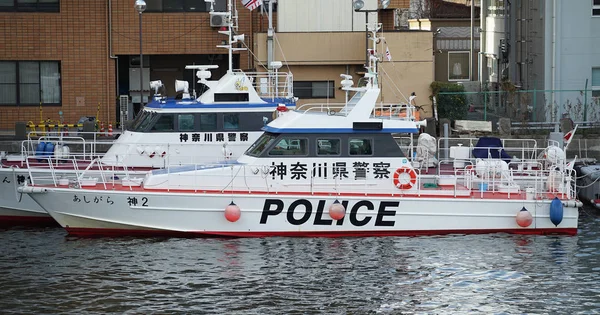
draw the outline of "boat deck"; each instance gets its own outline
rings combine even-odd
[[[337,196],[356,197],[363,196],[367,197],[390,198],[402,197],[411,198],[439,198],[450,199],[459,198],[497,200],[527,200],[528,197],[525,191],[507,193],[503,192],[486,191],[482,191],[475,189],[470,189],[461,185],[452,186],[444,185],[439,185],[433,188],[422,183],[420,189],[400,190],[394,193],[344,192],[337,194]],[[245,195],[258,194],[262,195],[295,196],[332,196],[331,192],[288,191],[233,190],[210,190],[204,189],[200,190],[178,189],[147,189],[141,186],[133,186],[123,185],[119,183],[107,183],[106,187],[101,183],[94,185],[88,185],[80,187],[82,191],[99,190],[124,191],[158,193],[163,192],[178,193],[217,194],[229,195],[234,194]],[[567,194],[546,192],[537,194],[532,199],[539,200],[548,200],[557,197],[560,199],[568,199]],[[53,185],[44,185],[44,187],[56,187]],[[60,188],[66,188],[69,186],[56,186]]]

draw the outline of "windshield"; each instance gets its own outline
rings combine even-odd
[[[277,136],[269,133],[264,133],[259,139],[252,144],[246,152],[245,154],[249,156],[257,157],[261,155],[264,150],[271,145]]]
[[[133,125],[132,130],[133,131],[141,132],[145,131],[152,120],[155,116],[156,112],[144,111],[136,118]]]

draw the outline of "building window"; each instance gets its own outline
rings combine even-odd
[[[301,98],[299,99],[312,98],[335,98],[335,86],[334,81],[294,81],[294,96]]]
[[[448,81],[462,81],[469,80],[469,51],[463,52],[454,52],[450,51],[448,54]]]
[[[592,0],[592,16],[600,16],[600,0]]]
[[[6,11],[29,12],[60,12],[60,0],[0,0],[0,11]]]
[[[257,8],[258,12],[263,12],[263,11],[268,13],[268,1],[263,1],[263,4],[261,5]],[[277,12],[278,4],[276,1],[272,6],[272,10],[273,12]]]
[[[61,105],[61,100],[60,65],[58,61],[0,61],[0,105]]]
[[[600,99],[600,67],[596,68],[592,68],[592,96],[595,97],[599,97]]]
[[[210,12],[210,4],[202,0],[146,0],[147,7],[146,10],[148,12]],[[226,0],[216,0],[214,3],[214,11],[224,11],[226,4]]]

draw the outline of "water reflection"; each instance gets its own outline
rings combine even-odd
[[[0,229],[0,246],[0,309],[7,313],[93,313],[296,314],[450,314],[481,313],[490,314],[545,313],[551,314],[594,313],[600,308],[600,261],[600,215],[589,209],[581,214],[580,233],[574,237],[506,235],[455,235],[432,237],[340,238],[189,239],[171,238],[121,238],[95,239],[66,237],[62,229]]]

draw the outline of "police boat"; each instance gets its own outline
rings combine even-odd
[[[243,154],[246,149],[262,135],[262,128],[276,117],[282,110],[293,109],[297,100],[293,95],[293,75],[280,70],[282,62],[275,62],[274,70],[251,72],[233,69],[232,59],[233,51],[245,49],[233,47],[245,37],[233,33],[234,26],[230,23],[229,27],[218,32],[227,36],[229,45],[218,46],[228,49],[229,68],[224,76],[217,80],[211,80],[211,71],[219,67],[215,65],[194,65],[186,66],[187,71],[193,71],[198,80],[191,90],[187,81],[176,81],[176,90],[182,93],[180,97],[168,97],[162,94],[164,86],[161,81],[152,81],[151,86],[155,91],[152,101],[144,107],[131,126],[118,137],[101,157],[94,156],[98,144],[81,137],[48,137],[23,144],[24,151],[18,164],[3,162],[0,172],[0,224],[11,225],[32,222],[54,222],[40,206],[28,197],[17,192],[17,187],[24,184],[42,184],[47,183],[65,186],[83,183],[97,183],[103,170],[107,178],[120,181],[138,183],[148,170],[178,165],[200,164],[218,160],[234,160]],[[79,154],[68,150],[69,145],[83,148],[83,152]],[[81,170],[87,170],[84,178],[80,176]],[[234,22],[238,19],[234,17],[226,20]],[[221,14],[233,14],[229,11]]]
[[[514,170],[497,161],[478,161],[445,173],[440,171],[430,174],[415,166],[393,137],[397,134],[416,134],[425,121],[415,121],[411,105],[398,106],[394,110],[407,111],[406,115],[376,115],[380,90],[378,86],[377,63],[380,57],[373,50],[365,75],[355,87],[349,76],[343,75],[342,85],[349,97],[347,103],[304,106],[294,110],[282,111],[280,116],[263,128],[264,132],[238,159],[220,163],[199,165],[195,164],[150,171],[138,186],[107,182],[67,187],[52,185],[37,185],[21,187],[18,191],[28,194],[71,234],[83,236],[102,235],[178,235],[256,237],[278,236],[327,237],[360,236],[421,235],[460,233],[577,234],[579,202],[571,188],[571,170],[557,161],[551,169],[537,168]],[[376,31],[372,30],[371,38],[376,41]]]

